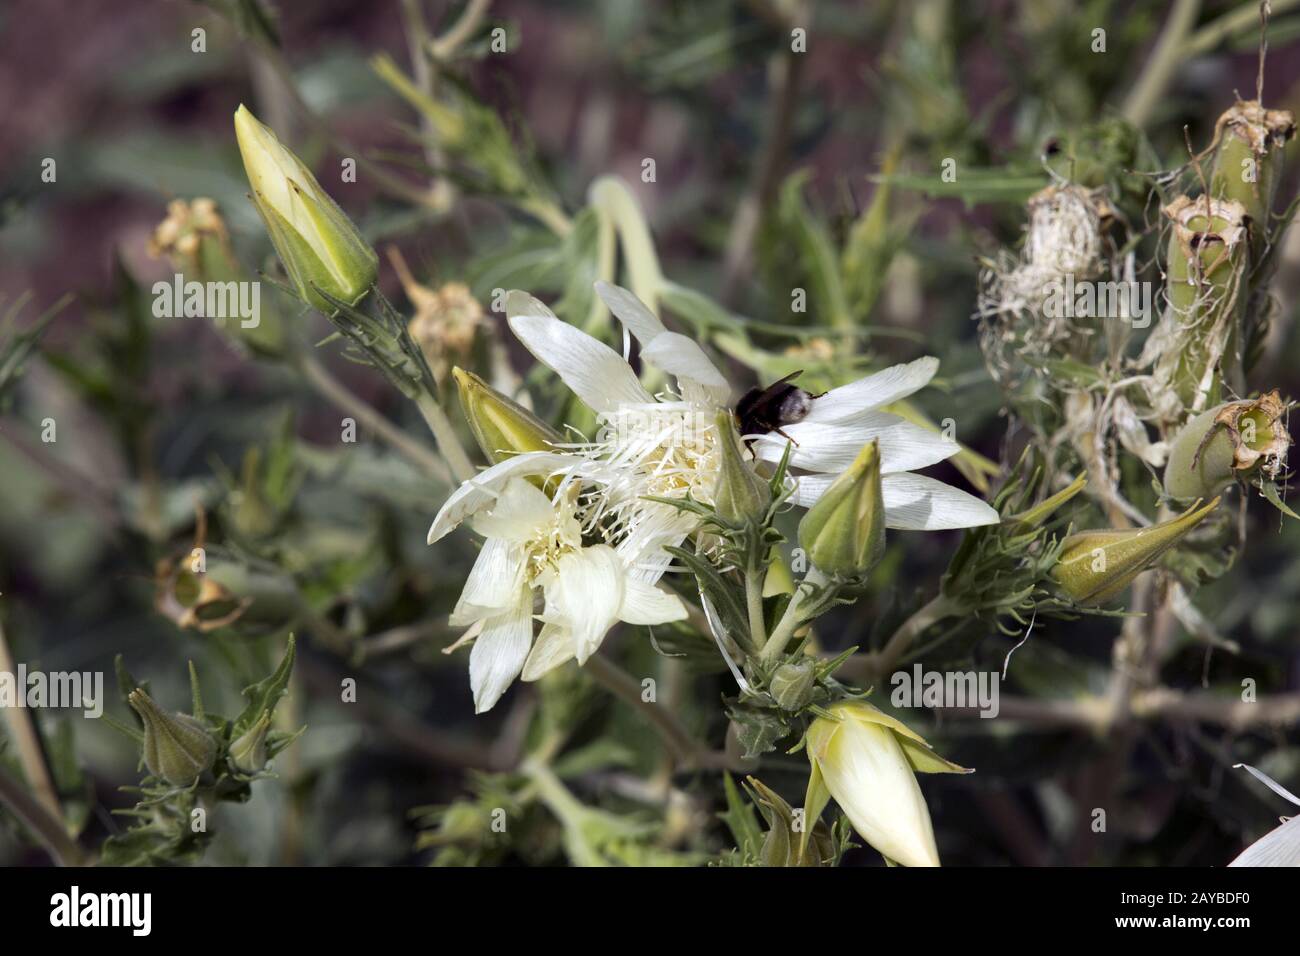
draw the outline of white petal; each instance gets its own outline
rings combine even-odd
[[[490,467],[460,485],[449,497],[440,510],[429,530],[426,543],[432,544],[453,530],[469,517],[492,504],[511,478],[535,475],[550,475],[565,471],[577,474],[590,465],[583,459],[552,452],[530,452],[514,456]]]
[[[556,571],[545,587],[546,606],[541,619],[547,623],[556,624],[573,633],[575,657],[581,665],[599,646],[609,629],[616,621],[623,602],[625,579],[625,565],[608,545],[596,545],[567,553],[557,562]]]
[[[636,338],[643,347],[647,345],[666,330],[661,320],[630,291],[618,285],[599,280],[594,283],[594,289],[597,294],[615,316]]]
[[[1300,867],[1300,816],[1296,816],[1263,836],[1248,847],[1228,865],[1232,867]]]
[[[519,290],[510,290],[507,294],[505,300],[507,319],[520,315],[540,315],[556,319],[554,312],[537,298]]]
[[[886,510],[886,528],[900,530],[939,530],[999,523],[1000,517],[996,511],[981,499],[927,476],[905,473],[882,476],[882,494]],[[797,484],[791,499],[796,506],[811,507],[834,481],[835,475],[797,475]]]
[[[909,363],[891,367],[830,391],[814,400],[810,412],[805,421],[826,423],[840,420],[862,410],[881,407],[911,395],[926,385],[936,373],[939,366],[938,359],[927,356]]]
[[[510,319],[509,323],[516,336],[537,359],[557,373],[569,388],[596,413],[609,413],[622,404],[648,403],[653,400],[641,385],[630,365],[616,352],[586,333],[553,317],[538,315],[519,315]]]
[[[518,600],[519,590],[523,584],[524,567],[523,552],[515,543],[499,538],[487,538],[474,564],[455,608],[449,618],[451,626],[465,626],[499,613],[502,608],[512,607]]]
[[[553,624],[545,624],[524,665],[521,676],[524,681],[536,681],[550,671],[574,658],[575,654],[575,647],[572,633],[560,626]]]
[[[686,607],[678,596],[653,585],[635,579],[627,578],[624,583],[624,593],[622,606],[619,611],[619,619],[627,623],[639,625],[650,625],[682,620],[689,616]]]
[[[678,379],[698,384],[706,389],[709,402],[718,404],[725,403],[730,395],[730,385],[697,342],[679,333],[668,331],[660,320],[630,290],[598,280],[595,284],[596,292],[619,321],[636,337],[642,348],[642,359]]]
[[[499,538],[515,544],[520,544],[531,540],[539,530],[553,522],[557,505],[544,493],[524,478],[514,477],[508,480],[489,510],[476,514],[472,519],[474,530],[486,538]]]
[[[783,430],[796,445],[791,454],[790,465],[801,469],[838,473],[849,467],[867,442],[879,439],[882,474],[904,472],[934,464],[959,452],[962,446],[940,434],[910,423],[895,415],[883,412],[863,412],[848,420],[831,424],[805,421],[785,426]],[[757,439],[754,446],[758,458],[772,462],[780,461],[788,439],[774,432]]]
[[[520,672],[528,655],[532,637],[532,595],[528,588],[521,588],[516,605],[507,612],[488,619],[473,646],[470,657],[470,681],[474,696],[476,713],[483,713],[493,706]]]
[[[934,479],[921,475],[906,473],[882,476],[882,491],[886,512],[886,528],[916,530],[938,530],[971,527],[999,523],[1001,517],[994,509],[981,499]]]
[[[646,362],[672,375],[677,379],[697,384],[708,390],[710,398],[719,403],[725,402],[730,396],[730,385],[697,342],[684,335],[674,332],[663,332],[651,343],[643,346],[641,355]]]

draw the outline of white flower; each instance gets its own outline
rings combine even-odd
[[[676,378],[677,395],[649,396],[626,361],[607,346],[557,318],[533,298],[520,295],[506,301],[512,330],[536,358],[554,370],[604,422],[603,438],[574,452],[605,463],[603,509],[615,515],[624,550],[634,561],[660,563],[654,553],[665,544],[679,543],[690,522],[669,506],[644,501],[645,496],[681,496],[687,493],[708,503],[718,475],[715,410],[730,403],[730,385],[694,340],[666,330],[657,317],[627,290],[598,281],[595,290],[640,345],[643,360]],[[999,515],[982,500],[938,481],[909,472],[946,459],[960,450],[958,443],[879,409],[925,387],[938,369],[938,359],[927,357],[871,375],[815,398],[804,420],[756,438],[754,454],[767,461],[778,461],[792,439],[791,468],[812,473],[800,477],[792,500],[798,505],[810,506],[869,441],[880,442],[883,497],[889,529],[937,530],[997,523]]]
[[[480,710],[488,708],[521,669],[528,680],[573,657],[583,663],[616,619],[640,624],[670,620],[666,603],[651,611],[639,606],[651,593],[666,602],[670,597],[652,588],[672,560],[665,548],[681,544],[694,530],[697,518],[669,504],[647,499],[690,497],[710,504],[721,469],[716,410],[731,406],[731,386],[694,339],[667,330],[659,319],[627,290],[598,281],[596,291],[639,344],[642,359],[673,378],[673,388],[652,396],[623,355],[560,319],[538,300],[516,290],[506,297],[508,320],[518,339],[596,414],[602,427],[597,437],[548,451],[519,454],[490,467],[454,491],[436,517],[427,536],[430,545],[489,506],[498,516],[506,488],[533,488],[531,519],[507,519],[505,525],[520,528],[503,537],[501,522],[490,522],[497,545],[490,540],[474,569],[492,577],[470,581],[452,622],[483,627],[470,664]],[[795,443],[790,460],[798,478],[792,501],[810,506],[871,439],[879,440],[886,527],[929,530],[997,523],[999,515],[983,501],[936,480],[908,472],[943,460],[961,449],[955,442],[878,409],[918,391],[934,376],[938,360],[926,358],[871,375],[814,399],[807,418],[782,429]],[[555,478],[562,485],[553,509],[564,509],[564,536],[547,538],[553,576],[528,580],[546,592],[545,626],[530,654],[531,623],[523,607],[523,584],[506,593],[502,567],[519,556],[518,542],[535,538],[545,496],[520,478]],[[751,437],[756,458],[777,461],[789,442],[772,433]],[[582,560],[561,561],[556,547],[573,547]],[[486,535],[488,524],[475,520],[475,528]],[[582,537],[604,543],[579,547]],[[491,595],[491,604],[477,594],[479,587]]]
[[[486,539],[449,621],[454,626],[468,626],[477,636],[470,656],[470,679],[478,714],[491,708],[521,671],[525,680],[533,680],[575,656],[581,665],[594,652],[616,620],[641,625],[684,619],[687,610],[678,598],[649,584],[628,577],[626,565],[608,545],[584,546],[571,492],[577,488],[562,485],[553,499],[523,478],[509,478],[489,509],[474,515],[473,527]],[[537,644],[533,644],[534,597],[538,589],[544,594],[543,625]]]

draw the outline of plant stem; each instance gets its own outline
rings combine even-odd
[[[1168,18],[1157,42],[1122,108],[1122,116],[1136,127],[1143,128],[1152,111],[1161,100],[1174,73],[1184,60],[1185,54],[1184,44],[1196,21],[1200,7],[1200,0],[1177,0]]]
[[[30,830],[47,850],[59,866],[80,866],[86,863],[85,853],[66,831],[60,819],[27,792],[21,783],[0,769],[0,803],[8,807]]]
[[[36,800],[48,814],[60,821],[63,816],[55,785],[45,758],[41,742],[34,723],[27,709],[19,707],[5,708],[11,733],[16,743],[20,765]],[[0,673],[16,674],[17,670],[14,658],[9,647],[2,624],[0,624]]]
[[[762,661],[771,662],[783,652],[799,626],[804,622],[799,613],[799,609],[805,597],[816,588],[826,583],[826,577],[813,566],[800,584],[796,586],[794,593],[775,629],[762,648],[760,655]]]
[[[447,463],[438,455],[414,440],[371,406],[348,389],[325,368],[314,355],[308,353],[299,357],[297,365],[306,379],[323,397],[367,427],[415,465],[427,471],[440,481],[449,484],[453,481]]]
[[[703,751],[686,728],[667,707],[643,700],[641,685],[635,678],[605,656],[597,654],[587,660],[583,668],[600,684],[647,719],[658,733],[678,763],[706,767],[723,765],[723,755]]]
[[[761,567],[752,566],[746,569],[745,584],[751,648],[759,648],[765,645],[767,638],[763,604],[763,579]]]
[[[891,671],[901,657],[921,634],[938,621],[957,613],[956,605],[940,594],[912,614],[894,633],[879,652],[869,656],[871,672],[879,677]]]
[[[464,482],[473,477],[476,471],[462,445],[450,421],[439,403],[430,394],[422,393],[417,400],[417,405],[430,428],[440,451],[450,467],[457,481]]]

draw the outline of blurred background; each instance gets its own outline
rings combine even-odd
[[[516,687],[490,715],[474,718],[463,655],[440,653],[455,637],[444,622],[474,555],[464,536],[427,549],[423,535],[449,488],[360,418],[357,444],[340,443],[341,418],[364,404],[431,449],[421,418],[382,377],[324,345],[306,370],[201,319],[154,317],[149,287],[177,271],[164,219],[201,232],[193,199],[210,198],[242,269],[269,268],[272,254],[248,193],[230,119],[244,102],[311,166],[380,252],[382,288],[409,315],[428,309],[446,363],[472,355],[502,383],[538,385],[491,305],[494,289],[519,287],[582,312],[588,185],[601,174],[620,175],[643,206],[666,275],[735,313],[777,325],[789,321],[791,287],[809,287],[814,321],[854,329],[853,336],[720,340],[744,386],[792,367],[871,368],[934,353],[942,378],[917,399],[934,420],[955,417],[959,440],[996,462],[1017,458],[1001,392],[985,371],[972,318],[981,259],[1020,239],[1026,198],[1045,185],[1060,144],[1123,116],[1146,135],[1143,172],[1177,166],[1211,139],[1218,114],[1257,87],[1259,26],[1256,4],[1046,0],[873,2],[444,2],[3,0],[0,9],[0,307],[22,331],[58,305],[0,411],[0,617],[14,657],[34,668],[105,672],[109,712],[129,720],[112,687],[116,654],[175,709],[188,701],[186,661],[196,662],[209,710],[236,710],[239,690],[272,668],[291,628],[300,638],[289,716],[308,728],[246,804],[220,807],[206,862],[253,864],[557,863],[566,859],[554,821],[535,819],[506,841],[456,843],[441,806],[491,800],[534,715],[535,689]],[[1300,777],[1297,724],[1236,726],[1177,714],[1144,725],[1132,739],[1099,740],[1071,725],[949,720],[927,730],[939,750],[978,774],[924,782],[947,865],[1070,864],[1223,865],[1287,809],[1229,767],[1245,759],[1295,790]],[[1300,694],[1300,529],[1261,508],[1234,569],[1197,598],[1238,654],[1190,643],[1167,662],[1165,683],[1190,688],[1255,678],[1262,693]],[[89,848],[123,829],[138,749],[105,722],[43,711],[36,717],[64,810]],[[869,643],[932,592],[960,534],[895,536],[869,597],[839,618],[829,648]],[[1002,692],[1034,698],[1105,683],[1116,620],[1040,624]],[[659,772],[652,734],[572,674],[558,692],[626,752],[573,783],[594,805],[645,810],[638,784]],[[729,846],[716,780],[683,773],[651,808],[665,861],[702,862]],[[1300,395],[1300,342],[1295,334],[1300,246],[1289,242],[1274,288],[1281,309],[1251,387]],[[1300,4],[1275,1],[1263,95],[1268,107],[1300,110]],[[686,673],[670,683],[688,720],[719,741],[721,675]],[[461,141],[435,140],[392,70],[448,102],[469,131]],[[175,567],[197,545],[232,569],[228,594],[196,598]],[[330,328],[263,283],[264,309],[311,347]],[[996,670],[1014,640],[979,632],[956,643],[951,661]],[[41,863],[46,858],[0,813],[0,863]],[[806,764],[797,755],[765,764],[764,780],[799,801]],[[446,69],[422,78],[411,48],[419,33],[450,39]],[[630,630],[615,639],[631,665],[663,666]],[[817,259],[844,248],[857,258],[830,289]],[[453,281],[469,287],[460,312],[427,298]],[[1110,807],[1107,833],[1089,830],[1086,809]],[[537,386],[535,404],[557,414],[562,400]],[[960,173],[950,190],[934,174],[950,158]],[[1181,31],[1162,55],[1160,32],[1177,19]],[[1285,202],[1297,192],[1294,163],[1279,190]],[[339,182],[340,163],[358,160],[356,182]],[[343,679],[356,679],[356,704],[339,699]],[[806,54],[790,50],[794,29],[806,30]],[[947,463],[934,476],[968,487]],[[493,50],[493,28],[505,29],[507,52]]]

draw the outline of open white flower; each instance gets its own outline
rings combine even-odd
[[[695,530],[696,517],[656,498],[691,498],[710,504],[722,468],[717,411],[731,405],[731,386],[695,340],[671,331],[629,291],[598,281],[596,291],[639,344],[643,360],[673,378],[673,387],[652,396],[623,355],[555,316],[543,303],[519,291],[506,296],[508,321],[519,340],[595,413],[602,427],[594,440],[509,457],[461,485],[448,499],[430,527],[429,544],[489,507],[494,519],[474,526],[490,537],[472,575],[452,623],[482,625],[470,664],[480,711],[490,706],[521,669],[528,680],[574,657],[583,663],[615,620],[654,624],[684,612],[679,601],[652,588],[672,560],[665,548],[681,544]],[[974,496],[908,470],[939,462],[961,450],[958,443],[878,409],[918,391],[935,375],[938,360],[928,357],[879,372],[814,399],[807,417],[778,433],[750,436],[755,457],[774,462],[794,440],[790,463],[797,479],[792,501],[811,506],[868,441],[879,442],[886,528],[933,530],[997,523],[998,513]],[[564,535],[544,538],[548,549],[537,558],[522,558],[521,541],[537,543],[545,496],[520,478],[559,478],[564,491],[545,514],[564,513]],[[528,578],[527,592],[540,585],[547,595],[543,631],[530,653],[531,617],[523,611],[525,586],[503,572],[518,567],[554,569]],[[515,489],[509,501],[532,499],[527,516],[499,520],[507,489]],[[580,548],[582,535],[605,543]]]
[[[473,516],[473,528],[486,539],[449,621],[454,626],[468,626],[477,636],[470,656],[470,679],[478,714],[492,707],[522,670],[524,680],[534,680],[553,668],[575,657],[581,664],[596,650],[613,623],[654,624],[683,619],[687,612],[680,599],[650,584],[628,577],[626,565],[608,545],[584,546],[570,486],[561,487],[553,499],[523,478],[509,478],[490,508]],[[544,594],[543,625],[537,644],[533,644],[534,599],[538,589]]]
[[[658,318],[628,290],[598,281],[595,291],[640,344],[642,359],[675,377],[677,393],[652,397],[643,388],[629,364],[607,346],[560,320],[533,298],[514,294],[506,301],[512,329],[534,356],[554,370],[606,425],[598,441],[573,451],[604,463],[602,506],[622,534],[620,546],[633,561],[654,566],[663,545],[679,543],[689,530],[689,520],[669,506],[644,501],[646,496],[669,497],[687,494],[708,503],[718,475],[715,411],[730,404],[729,384],[694,340],[666,330]],[[887,528],[937,530],[997,523],[998,513],[978,498],[911,470],[940,462],[961,450],[956,442],[879,409],[916,392],[933,379],[939,361],[928,357],[881,371],[815,398],[805,419],[775,432],[753,437],[757,457],[777,462],[792,439],[791,469],[811,473],[800,477],[792,500],[798,505],[810,506],[870,440],[879,441]]]

